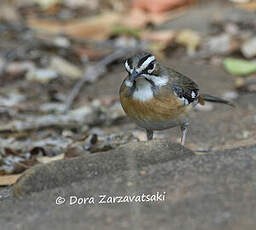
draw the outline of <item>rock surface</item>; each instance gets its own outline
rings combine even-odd
[[[124,155],[134,155],[126,150],[124,154],[122,147],[118,150],[103,153],[100,162],[98,156],[92,157],[89,164],[85,159],[78,158],[66,162],[66,166],[74,167],[71,162],[81,160],[77,168],[66,170],[72,174],[63,174],[64,170],[64,162],[59,161],[57,165],[51,164],[42,168],[37,168],[38,174],[32,172],[18,182],[20,191],[27,192],[43,188],[40,179],[50,187],[57,184],[55,180],[62,175],[62,180],[66,178],[66,186],[31,194],[18,199],[12,198],[1,202],[0,211],[1,215],[0,224],[3,229],[59,229],[63,230],[78,229],[164,229],[181,230],[185,229],[196,230],[220,230],[224,229],[231,230],[255,230],[256,218],[256,146],[218,152],[197,156],[184,149],[184,154],[177,153],[181,146],[164,142],[154,141],[147,143],[139,143],[131,148],[140,148],[135,158],[123,159]],[[116,196],[150,194],[155,194],[158,192],[166,196],[165,200],[156,202],[109,203],[104,205],[99,203],[99,195]],[[75,196],[79,198],[88,197],[94,197],[94,204],[76,204],[70,205],[70,196]],[[100,163],[109,160],[109,166],[106,170],[112,173],[105,173],[99,169],[104,166]],[[55,201],[60,196],[67,200],[63,205],[56,205]],[[87,169],[93,165],[97,165],[96,169],[88,174]],[[128,170],[121,170],[127,163],[132,165]],[[81,180],[71,184],[72,178]],[[73,170],[77,170],[78,175],[73,174]],[[56,173],[60,175],[54,174],[50,176],[49,172]],[[109,158],[112,152],[114,158]],[[98,170],[98,175],[92,175]],[[160,152],[164,148],[166,152]],[[136,158],[138,162],[132,162]]]
[[[132,168],[139,170],[143,167],[172,160],[179,159],[194,155],[192,151],[184,148],[177,144],[172,144],[162,140],[155,140],[151,142],[132,143],[126,144],[112,151],[100,153],[96,153],[89,156],[79,157],[73,159],[56,161],[48,164],[42,164],[34,167],[26,171],[25,173],[14,186],[13,190],[15,195],[23,195],[32,192],[37,192],[42,190],[70,184],[73,182],[82,180],[91,179],[108,174],[116,174],[122,171],[128,170]]]

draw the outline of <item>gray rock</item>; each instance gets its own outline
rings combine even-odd
[[[155,141],[127,144],[122,146],[112,151],[102,153],[98,153],[68,160],[62,160],[50,163],[36,166],[26,171],[24,175],[20,178],[13,188],[15,194],[20,195],[66,185],[79,180],[90,179],[112,173],[128,170],[131,168],[140,169],[145,166],[182,158],[194,155],[193,152],[177,144],[173,144],[162,140],[153,140]]]
[[[223,151],[200,156],[196,156],[184,150],[185,154],[172,154],[179,150],[181,146],[163,142],[154,141],[149,143],[137,143],[133,147],[124,146],[115,152],[104,153],[86,158],[80,158],[58,162],[59,165],[51,164],[46,168],[35,168],[28,173],[15,185],[15,189],[24,193],[46,188],[41,184],[47,184],[48,188],[57,186],[64,174],[66,178],[64,187],[33,193],[20,199],[9,199],[1,202],[0,211],[0,224],[3,229],[54,229],[58,230],[83,229],[133,229],[212,230],[254,230],[256,222],[256,146]],[[164,201],[154,202],[99,204],[98,196],[103,194],[107,196],[119,196],[144,194],[156,194],[157,192],[167,194]],[[90,197],[95,197],[95,204],[76,204],[70,205],[70,196],[75,196],[79,198]],[[56,197],[66,198],[65,204],[59,205],[55,204]],[[125,158],[126,155],[135,156],[135,158]],[[138,149],[136,154],[129,151]]]

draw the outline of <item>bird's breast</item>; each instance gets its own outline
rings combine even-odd
[[[126,97],[121,95],[120,99],[121,103],[122,106],[127,115],[136,121],[137,120],[152,122],[164,122],[172,120],[177,119],[188,111],[189,107],[190,106],[184,106],[184,105],[179,99],[174,96],[158,98],[154,97],[153,98],[149,100],[143,101],[130,97]]]

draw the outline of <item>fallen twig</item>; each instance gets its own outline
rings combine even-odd
[[[75,127],[83,125],[93,125],[99,123],[101,121],[95,110],[88,106],[84,106],[74,110],[72,110],[65,114],[50,114],[38,116],[27,116],[22,120],[14,120],[8,123],[0,125],[0,132],[22,132],[31,130],[35,130],[52,127],[69,128]]]
[[[84,84],[87,82],[91,83],[94,82],[100,77],[107,71],[107,66],[117,60],[131,54],[136,52],[137,51],[145,49],[145,46],[141,45],[127,48],[121,48],[117,50],[111,54],[107,56],[97,63],[97,64],[90,66],[87,68],[83,78],[75,84],[75,85],[72,90],[67,99],[66,104],[65,112],[69,111],[69,110],[72,105],[75,98],[76,98]]]

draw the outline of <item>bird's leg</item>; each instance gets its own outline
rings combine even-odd
[[[188,123],[187,122],[181,125],[182,136],[181,139],[181,145],[184,146],[186,137],[186,135],[188,127]]]
[[[153,131],[151,130],[146,129],[147,135],[147,139],[148,141],[153,139]]]

